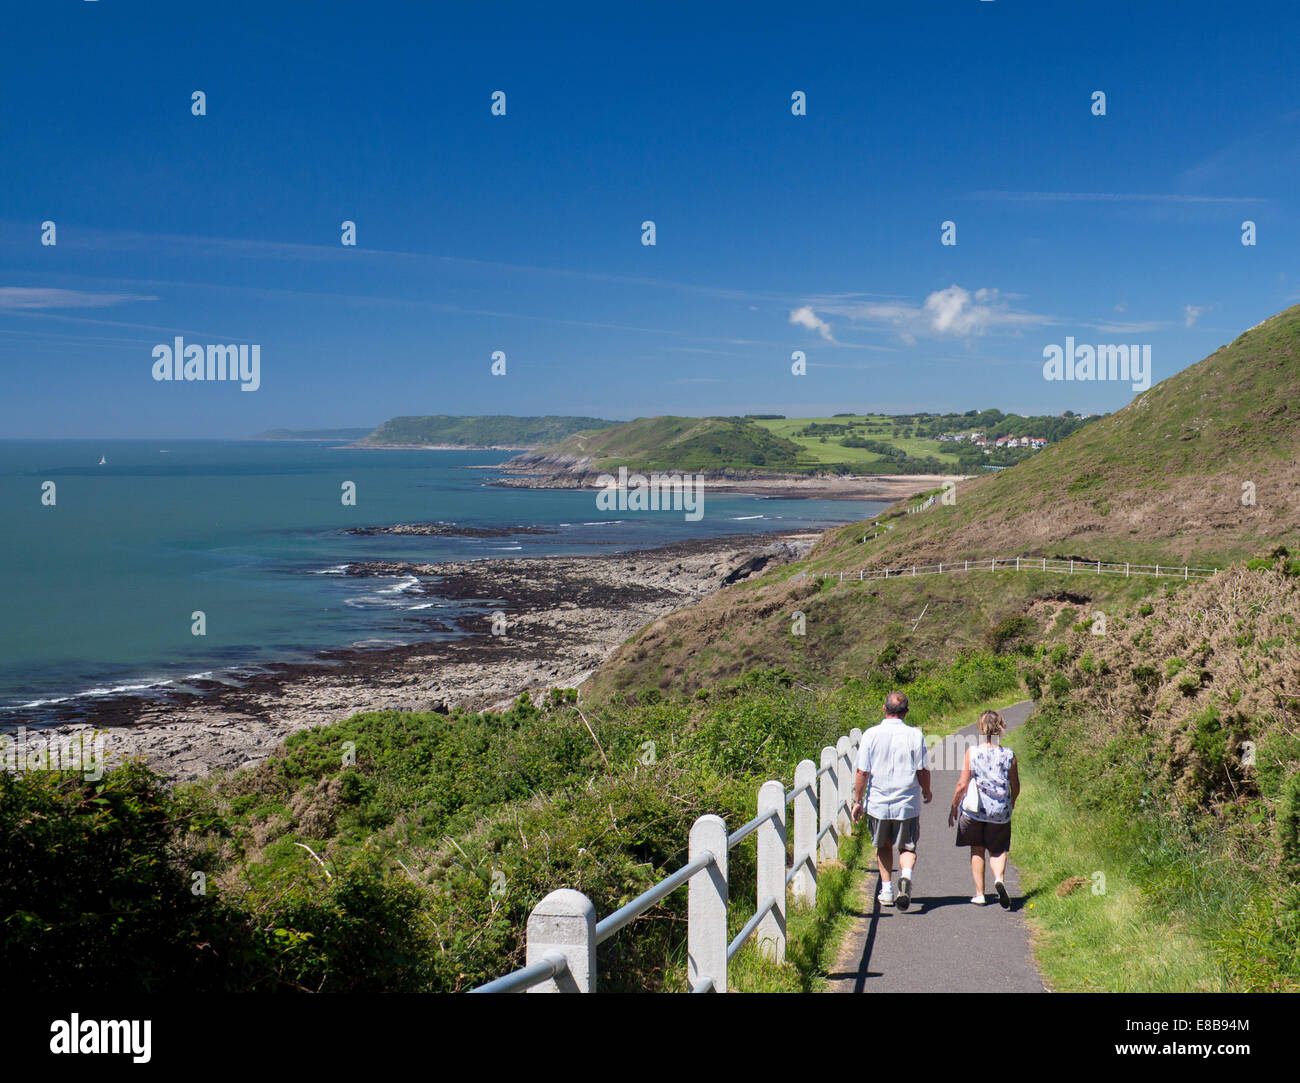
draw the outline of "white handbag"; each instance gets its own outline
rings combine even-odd
[[[968,814],[978,814],[981,810],[981,801],[977,781],[974,775],[972,764],[972,775],[965,795],[962,802],[961,808]]]

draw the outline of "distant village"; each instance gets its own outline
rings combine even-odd
[[[971,433],[947,433],[937,436],[938,441],[957,443],[967,442],[982,449],[987,454],[997,449],[1031,448],[1037,450],[1043,448],[1048,443],[1045,438],[1030,436],[1019,437],[1007,435],[998,437],[993,441],[987,440],[984,432],[973,432]]]

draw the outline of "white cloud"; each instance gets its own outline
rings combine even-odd
[[[792,311],[789,316],[789,323],[817,332],[824,340],[834,341],[830,326],[826,321],[818,317],[810,306],[805,305]]]
[[[924,336],[965,338],[998,330],[1015,331],[1025,327],[1056,323],[1053,318],[1012,309],[1007,296],[992,288],[982,288],[972,292],[955,284],[945,289],[931,292],[919,306],[905,301],[880,302],[827,300],[813,302],[823,313],[845,317],[851,321],[891,326],[904,342],[911,343]],[[812,315],[812,305],[797,310]]]
[[[1190,328],[1194,326],[1201,315],[1213,309],[1215,305],[1203,306],[1185,305],[1183,311],[1183,323],[1185,328]]]
[[[120,304],[138,301],[154,301],[158,298],[128,294],[108,293],[95,293],[49,288],[0,287],[0,309],[96,308],[109,307]]]

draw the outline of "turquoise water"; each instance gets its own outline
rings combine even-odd
[[[0,718],[15,722],[67,697],[101,695],[281,660],[305,660],[322,648],[419,641],[433,637],[419,622],[429,618],[428,598],[403,598],[406,581],[342,576],[343,564],[371,560],[440,560],[618,551],[708,536],[819,526],[867,518],[883,504],[708,495],[700,522],[686,522],[681,512],[598,512],[593,492],[502,489],[483,484],[495,472],[465,467],[494,465],[506,456],[500,452],[353,450],[330,445],[218,441],[0,441],[0,538],[6,559],[0,569]],[[477,526],[527,525],[554,528],[557,534],[485,539],[346,535],[346,527],[430,521]],[[357,506],[342,505],[342,482],[356,483]],[[191,634],[193,612],[206,616],[206,636]],[[56,505],[42,505],[42,485],[54,482]]]

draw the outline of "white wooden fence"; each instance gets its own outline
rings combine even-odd
[[[1218,569],[1183,566],[1155,565],[1024,557],[1008,557],[948,562],[935,565],[915,565],[884,569],[862,569],[851,571],[804,573],[820,578],[830,578],[845,582],[980,570],[1005,571],[1046,571],[1073,574],[1111,574],[1129,576],[1171,577],[1180,579],[1207,578],[1217,574]]]
[[[684,884],[688,891],[687,963],[691,992],[728,992],[728,963],[749,939],[756,937],[760,953],[777,962],[785,961],[787,895],[798,905],[815,906],[819,861],[836,860],[841,840],[852,833],[851,811],[856,759],[861,733],[856,727],[822,750],[820,766],[808,758],[797,764],[790,792],[777,780],[766,781],[757,793],[757,816],[728,835],[724,819],[711,813],[697,819],[689,832],[687,864],[599,922],[590,898],[570,888],[551,892],[534,907],[527,922],[525,966],[470,992],[595,992],[597,988],[597,948]],[[753,833],[757,839],[757,886],[755,913],[732,940],[727,939],[729,910],[728,853]],[[793,857],[787,865],[787,825],[793,823]]]

